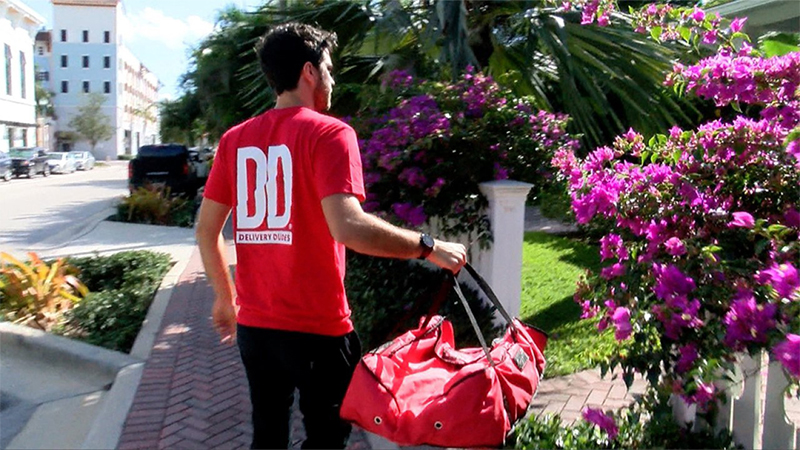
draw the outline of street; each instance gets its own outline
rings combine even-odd
[[[88,171],[80,171],[70,174],[53,174],[46,178],[39,175],[32,179],[15,178],[8,182],[0,182],[0,251],[11,252],[18,256],[26,251],[53,248],[68,242],[113,212],[112,208],[117,199],[127,194],[127,161],[112,161]]]

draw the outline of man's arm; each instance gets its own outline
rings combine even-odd
[[[228,269],[224,239],[221,232],[231,210],[229,206],[204,198],[201,205],[196,230],[196,237],[206,274],[215,294],[215,300],[212,309],[212,318],[214,325],[221,336],[223,342],[233,343],[236,335],[235,288]]]
[[[373,215],[364,212],[357,198],[349,194],[336,194],[323,198],[322,206],[330,232],[334,239],[357,252],[374,256],[408,259],[413,259],[421,256],[420,233],[397,227]],[[436,240],[433,250],[427,259],[440,267],[456,272],[466,263],[466,248],[461,244]]]

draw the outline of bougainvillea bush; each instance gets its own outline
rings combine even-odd
[[[761,109],[759,117],[712,121],[694,130],[671,129],[668,135],[657,135],[647,141],[633,130],[618,138],[611,147],[600,147],[580,161],[569,151],[559,151],[553,161],[570,185],[573,209],[578,223],[612,231],[600,240],[600,254],[606,265],[579,285],[576,300],[582,305],[585,317],[601,316],[599,329],[612,328],[624,351],[608,363],[610,367],[620,364],[629,377],[635,371],[646,374],[651,382],[676,394],[703,411],[713,411],[714,400],[721,396],[714,382],[735,363],[736,353],[764,350],[781,363],[796,389],[800,376],[800,238],[800,131],[797,127],[800,78],[800,52],[772,58],[754,56],[749,47],[738,53],[726,51],[688,67],[677,65],[666,83],[724,106],[733,103],[751,104]]]
[[[517,98],[499,86],[491,78],[471,70],[454,83],[448,83],[417,80],[401,70],[390,73],[380,90],[365,92],[367,107],[356,117],[349,119],[359,135],[368,198],[364,206],[365,210],[384,213],[388,219],[416,228],[432,217],[441,217],[442,233],[451,235],[468,232],[483,232],[489,229],[483,212],[486,203],[477,186],[481,182],[508,178],[533,183],[537,192],[551,170],[549,162],[556,150],[561,148],[576,149],[579,143],[566,133],[567,116],[534,110],[526,98]]]

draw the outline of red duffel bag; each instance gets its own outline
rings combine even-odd
[[[487,348],[479,327],[456,281],[453,285],[478,335],[482,348],[455,349],[452,323],[437,315],[423,319],[419,328],[407,332],[364,356],[356,368],[341,408],[342,418],[400,445],[431,445],[445,447],[494,447],[502,445],[514,422],[523,417],[536,391],[545,366],[543,353],[547,338],[543,332],[510,317],[488,285],[472,267],[467,264],[466,269],[490,299],[507,323],[504,335]]]

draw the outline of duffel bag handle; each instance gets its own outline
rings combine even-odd
[[[503,306],[489,285],[475,269],[467,262],[464,268],[476,282],[511,328],[513,331],[513,320]],[[455,275],[451,273],[449,276],[452,280],[454,289],[466,311],[471,324],[475,332],[491,366],[494,367],[494,363],[482,332],[466,299],[458,283]]]

